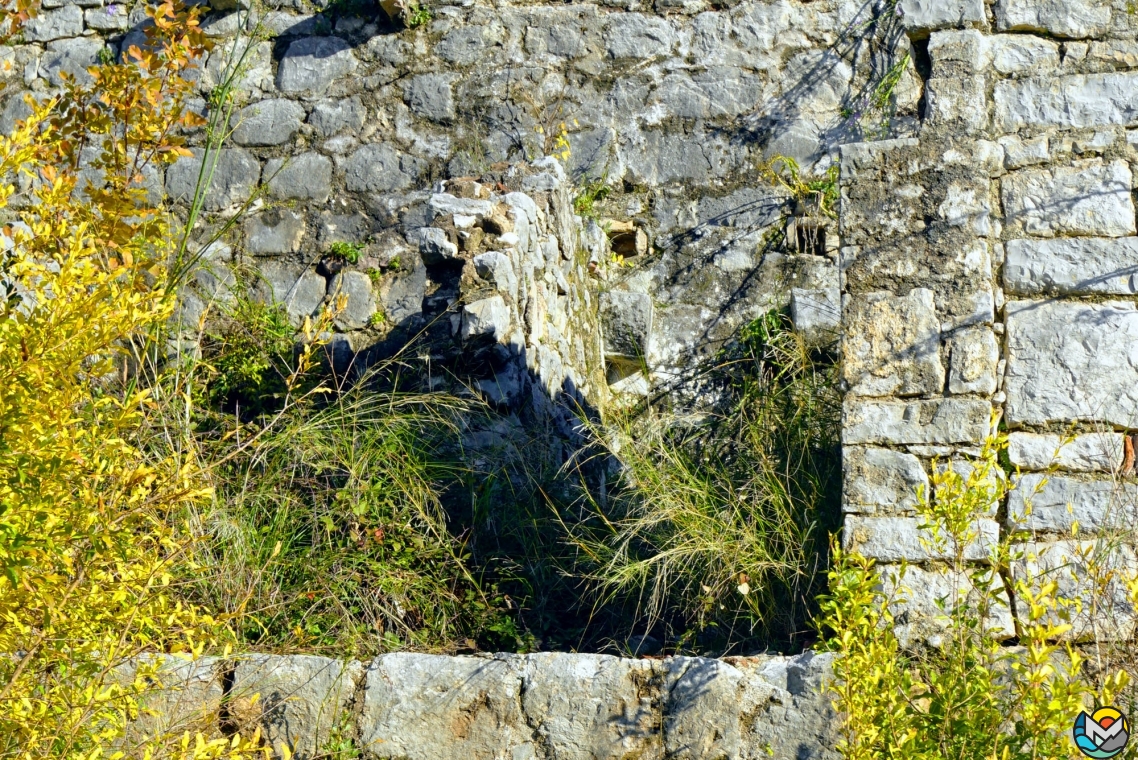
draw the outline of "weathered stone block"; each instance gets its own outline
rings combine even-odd
[[[1018,75],[1023,74],[1037,76],[1045,74],[1059,67],[1059,45],[1053,41],[1025,35],[996,35],[987,38],[988,52],[992,67],[1003,75]]]
[[[509,335],[512,327],[512,322],[510,309],[501,296],[497,295],[488,298],[479,300],[465,305],[462,312],[461,334],[464,339],[468,339],[483,336],[490,336],[499,342],[504,342]]]
[[[844,512],[870,514],[900,514],[913,513],[919,502],[918,493],[929,495],[929,479],[921,462],[913,455],[888,449],[847,446],[843,451],[843,466],[844,482],[842,503]]]
[[[745,681],[760,680],[775,687],[767,706],[753,715],[740,757],[794,758],[798,760],[839,760],[840,756],[835,750],[839,734],[840,720],[833,708],[829,688],[832,681],[835,655],[831,653],[820,654],[809,651],[794,657],[776,657],[732,658],[732,662],[744,673]],[[742,719],[746,727],[748,713],[742,713]]]
[[[302,106],[294,101],[283,99],[271,99],[255,103],[242,109],[234,116],[232,138],[237,144],[245,146],[266,146],[279,145],[290,141],[299,128],[306,114]]]
[[[304,317],[313,315],[323,302],[327,286],[325,279],[314,271],[303,268],[299,265],[286,262],[269,260],[260,266],[259,297],[263,302],[280,304],[284,307],[292,325],[299,326],[303,321]]]
[[[364,126],[367,116],[367,110],[357,95],[349,98],[320,101],[313,107],[307,121],[323,136],[329,137],[345,130],[356,131]]]
[[[622,13],[609,16],[610,22],[604,36],[607,54],[612,58],[647,58],[659,55],[669,55],[675,42],[675,34],[667,20],[660,18],[637,13]]]
[[[294,253],[299,251],[305,235],[305,224],[303,216],[294,211],[283,209],[273,209],[262,214],[247,219],[244,226],[246,235],[246,245],[249,252],[259,255]]]
[[[67,5],[59,9],[40,12],[25,23],[22,30],[24,38],[27,42],[44,42],[69,37],[77,37],[83,34],[84,17],[82,9],[76,5]]]
[[[1111,8],[1108,0],[998,0],[995,6],[996,24],[999,31],[1020,31],[1041,32],[1061,38],[1085,38],[1104,34],[1109,29],[1111,20]]]
[[[664,743],[661,728],[665,690],[665,671],[661,664],[651,660],[624,659],[605,655],[586,655],[562,653],[529,654],[524,660],[522,708],[548,754],[566,760],[620,759],[632,756],[647,759],[664,758]]]
[[[907,402],[893,401],[875,401],[847,398],[843,407],[843,443],[847,445],[860,444],[891,444],[930,445],[981,442],[989,432],[991,405],[986,401],[966,399],[943,399]]]
[[[654,306],[650,295],[626,291],[609,291],[601,294],[600,305],[600,318],[604,341],[606,355],[634,360],[642,360],[648,356],[650,336],[652,335]]]
[[[104,48],[104,42],[97,38],[75,38],[55,41],[48,43],[48,49],[40,60],[40,72],[55,86],[63,86],[64,75],[81,84],[88,84],[93,80],[87,69],[95,65],[99,51]]]
[[[942,29],[978,26],[984,26],[987,22],[983,0],[900,0],[897,6],[907,32],[920,34]]]
[[[1132,527],[1138,517],[1138,487],[1130,483],[1120,483],[1109,479],[1081,480],[1068,476],[1031,473],[1020,476],[1008,500],[1008,524],[1036,532],[1069,533],[1077,521],[1080,531],[1094,532],[1110,528]]]
[[[522,711],[522,684],[519,658],[498,659],[442,656],[400,653],[384,655],[373,661],[366,674],[363,712],[360,717],[360,742],[365,758],[387,758],[403,760],[472,760],[480,757],[495,760],[537,760],[537,737]]]
[[[974,29],[952,30],[935,32],[929,37],[928,50],[933,67],[933,77],[944,78],[954,75],[982,73],[989,65],[988,38],[979,31]]]
[[[390,145],[385,143],[364,145],[351,155],[344,164],[346,185],[348,190],[355,192],[388,192],[408,189],[415,185],[426,168],[426,164],[423,160],[402,153]]]
[[[126,5],[112,4],[104,8],[93,8],[83,12],[87,28],[105,32],[126,31],[130,26],[129,14]]]
[[[1007,365],[1004,389],[1007,395],[1006,415],[1010,425],[1080,420],[1099,421],[1130,428],[1138,418],[1138,312],[1131,303],[1086,304],[1082,303],[1016,301],[1007,303]]]
[[[1005,149],[1005,165],[1007,169],[1012,170],[1038,164],[1047,163],[1050,159],[1049,139],[1045,136],[1027,140],[1022,140],[1012,134],[1001,138],[998,143]]]
[[[414,113],[436,121],[444,121],[454,118],[455,112],[452,85],[455,75],[449,74],[424,74],[413,77],[404,85],[403,94],[404,101]]]
[[[275,198],[311,200],[319,203],[326,201],[330,193],[333,169],[332,160],[316,152],[307,152],[287,159],[273,158],[265,165],[264,176],[268,183],[269,194]]]
[[[1020,230],[1034,236],[1045,237],[1076,235],[1118,237],[1135,234],[1135,209],[1131,193],[1132,174],[1128,164],[1122,160],[1104,163],[1096,158],[1060,168],[1022,171],[1007,175],[1002,182],[1002,195],[1008,229],[1013,234]]]
[[[1129,640],[1134,632],[1135,612],[1124,581],[1138,574],[1138,564],[1133,549],[1126,545],[1096,544],[1090,541],[1069,540],[1052,543],[1032,542],[1022,546],[1023,558],[1012,565],[1013,578],[1037,590],[1046,583],[1053,581],[1058,584],[1056,595],[1066,609],[1067,615],[1050,614],[1043,621],[1058,625],[1070,623],[1072,629],[1061,638],[1065,640],[1085,640],[1097,639],[1104,642]],[[1103,579],[1107,579],[1104,587],[1099,585]]]
[[[792,288],[791,293],[790,312],[795,331],[802,335],[804,340],[813,345],[829,345],[839,337],[841,318],[840,294],[836,288],[831,290]]]
[[[358,64],[347,42],[337,37],[307,37],[295,41],[290,44],[280,61],[276,82],[277,87],[284,93],[311,96],[318,96],[324,93],[333,82],[354,72]]]
[[[424,263],[430,267],[448,261],[454,261],[459,259],[459,254],[457,244],[450,242],[445,231],[439,228],[431,227],[423,227],[417,233],[420,255]]]
[[[486,281],[491,283],[504,295],[516,300],[518,292],[518,279],[513,265],[509,256],[499,251],[491,251],[474,256],[473,263],[479,277]]]
[[[846,308],[843,321],[843,376],[852,394],[873,396],[918,395],[941,392],[944,384],[944,370],[939,358],[940,322],[937,317],[932,291],[925,289],[914,289],[904,297],[882,292],[853,296]]]
[[[1138,237],[1120,238],[1061,238],[1050,240],[1015,240],[1007,242],[1004,270],[1004,287],[1008,293],[1020,295],[1038,295],[1049,293],[1064,295],[1132,295],[1138,292]]]
[[[336,275],[328,288],[332,299],[342,295],[347,297],[346,306],[335,319],[335,324],[338,329],[346,331],[358,329],[365,327],[376,310],[376,302],[370,278],[366,273],[348,270]]]
[[[421,264],[410,271],[385,279],[380,288],[380,299],[385,317],[393,324],[397,324],[422,312],[423,300],[426,294],[427,284],[426,268]]]
[[[889,609],[898,623],[894,629],[902,646],[906,648],[926,643],[939,647],[947,633],[951,635],[951,619],[948,614],[957,603],[971,597],[974,602],[979,599],[968,572],[957,572],[945,567],[924,568],[909,565],[901,576],[901,566],[883,566],[878,569],[885,597],[890,600]],[[1004,592],[1002,580],[998,574],[991,579],[998,601],[990,608],[984,627],[999,639],[1008,639],[1016,634],[1008,598]]]
[[[216,164],[209,187],[205,195],[204,208],[208,211],[221,211],[245,202],[250,197],[260,178],[260,163],[243,148],[230,149],[221,149],[216,156]],[[166,170],[166,191],[171,201],[187,204],[192,200],[203,161],[203,151],[199,148],[191,148],[192,157],[181,159]]]
[[[1076,75],[1058,78],[1047,78],[1000,81],[993,90],[997,126],[1004,131],[1013,132],[1025,127],[1062,127],[1077,128],[1116,125],[1138,125],[1138,71],[1086,75]]]
[[[230,697],[230,711],[244,731],[250,731],[255,724],[261,726],[263,735],[275,749],[286,743],[295,756],[303,760],[315,757],[324,749],[332,731],[337,727],[354,694],[356,683],[363,675],[364,667],[360,662],[343,662],[322,657],[302,655],[281,656],[271,655],[253,655],[239,661],[236,667]],[[255,703],[251,699],[254,694],[260,695]]]
[[[932,532],[919,529],[923,518],[911,517],[892,517],[849,515],[845,518],[843,533],[843,549],[860,552],[863,556],[884,562],[947,560],[952,558],[955,548],[946,540],[945,545],[937,546],[932,541]],[[979,519],[974,527],[978,532],[978,538],[964,549],[965,559],[976,560],[987,558],[989,549],[999,541],[999,526],[994,520]]]
[[[203,657],[193,661],[161,654],[155,655],[143,655],[136,660],[122,665],[111,677],[130,683],[140,671],[153,676],[153,688],[142,695],[138,702],[145,711],[128,727],[119,748],[125,751],[153,736],[171,735],[179,736],[185,731],[212,734],[218,730],[217,720],[223,696],[222,662],[216,657]]]
[[[742,757],[746,730],[739,717],[740,713],[758,713],[769,703],[774,691],[773,686],[760,678],[747,678],[742,671],[722,661],[699,658],[675,657],[667,661],[667,696],[664,731],[667,757],[679,760],[699,760],[710,757]]]
[[[1079,472],[1114,472],[1123,462],[1124,448],[1123,435],[1119,433],[1093,433],[1074,436],[1072,440],[1066,441],[1064,437],[1056,434],[1037,434],[1021,432],[1013,432],[1008,435],[1008,455],[1011,463],[1026,470],[1046,470],[1054,465],[1063,470]]]
[[[953,394],[994,394],[997,386],[996,370],[999,359],[999,345],[993,332],[984,326],[964,330],[952,336],[947,342],[947,350],[949,354],[949,391]]]
[[[942,79],[936,78],[928,80],[926,87],[927,106],[926,117],[930,124],[941,126],[948,126],[966,133],[976,133],[985,129],[989,121],[987,87],[986,78],[982,75]]]

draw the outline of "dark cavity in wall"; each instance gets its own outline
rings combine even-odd
[[[911,54],[915,69],[921,80],[922,89],[920,98],[918,102],[918,118],[923,122],[926,116],[927,108],[927,84],[932,74],[932,63],[929,51],[929,38],[911,41]]]

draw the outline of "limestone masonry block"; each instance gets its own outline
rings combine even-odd
[[[843,452],[843,511],[851,513],[880,514],[901,514],[912,513],[919,503],[918,492],[929,495],[929,478],[921,462],[914,455],[887,449],[847,446]]]
[[[968,134],[974,134],[983,131],[989,123],[989,106],[987,94],[987,81],[983,74],[948,78],[935,78],[928,81],[926,87],[927,108],[926,119],[932,125],[947,127]]]
[[[995,35],[986,39],[991,66],[998,72],[1005,75],[1018,75],[1039,76],[1057,69],[1060,63],[1059,45],[1053,41],[1025,35]]]
[[[999,346],[993,331],[985,327],[976,327],[961,331],[949,338],[946,345],[949,355],[949,391],[953,394],[995,394],[997,384],[996,370],[999,359]]]
[[[402,760],[471,760],[478,757],[499,760],[536,760],[539,756],[535,747],[538,737],[528,723],[522,708],[521,658],[492,659],[396,653],[379,657],[367,668],[363,710],[360,719],[360,743],[365,759],[388,758]]]
[[[23,37],[28,42],[41,42],[68,37],[78,37],[83,33],[84,17],[82,9],[76,5],[67,5],[59,9],[41,12],[29,19],[23,27]]]
[[[1001,31],[1022,31],[1041,32],[1063,38],[1085,38],[1103,34],[1110,29],[1111,9],[1109,0],[998,0],[995,6],[996,26]]]
[[[1065,167],[1050,169],[1027,170],[1006,175],[1002,181],[1002,197],[1009,231],[1022,231],[1029,235],[1043,237],[1078,235],[1117,237],[1135,234],[1135,209],[1131,193],[1132,174],[1129,165],[1121,160],[1105,163],[1097,158]]]
[[[889,517],[846,515],[843,533],[843,548],[848,551],[856,551],[867,557],[883,562],[899,562],[903,561],[920,562],[951,559],[954,550],[950,544],[940,547],[931,543],[932,534],[919,528],[923,518],[913,517]],[[975,526],[979,537],[965,549],[965,559],[976,560],[987,558],[989,549],[999,541],[999,527],[996,521],[988,519],[979,519]]]
[[[664,743],[660,728],[663,717],[665,672],[658,661],[626,659],[603,655],[580,655],[565,653],[542,653],[527,656],[524,661],[522,707],[549,756],[571,760],[635,757],[647,759],[664,757]]]
[[[1005,132],[1013,132],[1026,127],[1056,127],[1079,128],[1116,125],[1129,126],[1138,125],[1138,71],[1001,81],[994,86],[994,98],[996,125]]]
[[[324,94],[333,82],[349,75],[357,69],[358,63],[352,52],[351,47],[346,41],[337,37],[307,37],[292,42],[282,56],[277,73],[276,84],[280,91],[287,94],[318,96]]]
[[[1134,631],[1135,612],[1123,580],[1138,574],[1138,566],[1133,549],[1125,545],[1109,547],[1089,541],[1065,540],[1052,543],[1032,542],[1021,547],[1025,558],[1014,563],[1012,569],[1013,578],[1022,579],[1036,589],[1053,580],[1058,584],[1057,597],[1068,602],[1071,609],[1068,621],[1054,613],[1044,621],[1054,624],[1070,623],[1073,629],[1062,637],[1066,640],[1089,640],[1096,637],[1103,642],[1129,640]],[[1096,582],[1108,577],[1104,588],[1096,588]],[[1090,561],[1098,567],[1093,575],[1088,573]],[[1081,611],[1074,608],[1075,601],[1082,601]]]
[[[968,572],[954,572],[948,567],[934,567],[927,569],[910,564],[901,575],[901,566],[880,566],[878,572],[882,581],[883,594],[892,599],[888,609],[900,623],[894,629],[904,647],[927,643],[938,645],[950,628],[950,619],[945,611],[952,609],[955,603],[976,592]],[[1009,601],[1003,591],[1003,582],[998,574],[991,580],[1003,604],[996,604],[989,611],[985,624],[987,629],[996,633],[998,638],[1010,638],[1015,632]]]
[[[1054,465],[1063,470],[1079,472],[1114,472],[1123,462],[1124,448],[1123,435],[1119,433],[1093,433],[1074,436],[1073,440],[1064,443],[1064,437],[1057,434],[1038,434],[1019,432],[1013,432],[1008,435],[1008,453],[1011,463],[1026,470],[1045,470]]]
[[[335,276],[329,286],[329,292],[333,299],[341,295],[346,296],[347,303],[343,311],[338,314],[335,320],[336,327],[342,330],[353,330],[365,327],[376,310],[376,302],[370,277],[362,272],[348,270]]]
[[[1060,238],[1049,240],[1013,240],[1006,243],[1006,260],[1004,268],[1004,287],[1007,292],[1019,295],[1038,295],[1049,293],[1064,295],[1132,295],[1138,292],[1138,237],[1119,238]]]
[[[356,683],[362,676],[365,667],[359,662],[344,662],[323,657],[300,655],[285,656],[269,655],[254,655],[239,661],[235,669],[229,709],[244,728],[261,725],[263,735],[275,748],[286,742],[292,749],[295,756],[303,760],[315,757],[325,748],[331,733],[341,721],[354,694]],[[253,694],[260,695],[256,702],[250,701]]]
[[[927,445],[982,442],[989,432],[991,404],[986,401],[967,399],[942,399],[906,402],[900,401],[871,401],[848,397],[843,406],[843,441],[844,445],[861,444],[894,444]]]
[[[296,133],[305,117],[304,107],[292,100],[280,99],[269,99],[252,104],[242,109],[234,116],[232,138],[237,144],[245,146],[266,146],[279,145],[290,141]]]
[[[504,342],[510,333],[511,323],[510,309],[501,296],[497,295],[480,300],[464,305],[462,316],[462,339],[468,339],[481,336],[492,336],[497,342]]]
[[[836,287],[832,290],[792,288],[790,302],[791,319],[795,329],[809,343],[816,345],[826,345],[832,343],[839,335],[841,314],[840,297]]]
[[[940,29],[985,25],[987,20],[983,0],[900,0],[897,6],[907,31],[914,33],[928,32]]]
[[[1006,415],[1009,425],[1035,424],[1081,420],[1098,421],[1125,427],[1138,427],[1138,313],[1132,303],[1091,304],[1037,301],[1014,301],[1007,304],[1007,368],[1003,387],[1007,395]]]
[[[634,360],[642,360],[648,356],[649,342],[653,327],[654,307],[651,297],[646,294],[626,291],[610,291],[601,294],[600,307],[600,315],[606,355]]]
[[[999,143],[1005,150],[1005,165],[1007,169],[1012,170],[1038,164],[1047,163],[1050,159],[1050,152],[1049,139],[1045,136],[1032,139],[1022,140],[1016,136],[1011,135],[1000,138]]]
[[[345,182],[348,190],[355,192],[388,192],[408,189],[415,185],[426,168],[425,160],[405,154],[385,143],[364,145],[356,151],[344,162]]]
[[[310,200],[320,203],[326,201],[330,193],[333,168],[331,159],[316,152],[307,152],[289,159],[271,158],[266,164],[263,176],[267,180],[269,193],[273,197],[285,200],[289,199]]]
[[[940,329],[932,291],[925,289],[914,289],[904,297],[881,292],[852,297],[844,313],[843,338],[843,376],[852,394],[874,396],[933,394],[943,390],[944,370],[939,357]]]
[[[944,78],[961,74],[968,75],[981,73],[990,65],[989,38],[973,28],[966,30],[952,30],[935,32],[930,36],[928,50],[933,66],[933,77]]]
[[[248,252],[259,255],[293,253],[299,251],[305,235],[306,227],[303,216],[292,210],[273,209],[260,215],[249,217],[244,224]]]
[[[204,208],[208,211],[221,211],[245,202],[260,181],[260,164],[252,154],[241,148],[223,148],[218,153],[212,179],[205,197]],[[191,157],[181,159],[166,170],[166,191],[171,200],[185,204],[192,200],[203,161],[203,151],[199,148],[191,148]]]
[[[1138,487],[1131,483],[1120,483],[1109,479],[1081,480],[1065,475],[1046,475],[1042,473],[1029,473],[1021,476],[1015,484],[1015,488],[1009,496],[1008,509],[1008,523],[1031,531],[1069,534],[1076,521],[1081,532],[1094,532],[1113,527],[1131,528],[1138,517]],[[1030,515],[1027,507],[1030,503]]]

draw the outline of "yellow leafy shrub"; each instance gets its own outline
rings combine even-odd
[[[125,726],[138,715],[143,693],[156,687],[157,666],[122,667],[142,652],[196,654],[225,640],[225,626],[205,613],[172,601],[170,568],[184,547],[167,519],[174,510],[204,494],[192,467],[173,458],[151,462],[132,444],[148,394],[132,378],[125,347],[154,331],[170,317],[174,303],[164,284],[171,223],[140,186],[145,172],[187,154],[181,134],[200,120],[183,109],[192,87],[183,76],[208,49],[194,11],[168,2],[149,11],[154,21],[145,51],[133,47],[122,62],[92,68],[90,84],[67,83],[59,97],[39,104],[12,136],[0,138],[0,207],[7,209],[0,272],[0,758],[92,758],[126,753],[138,757],[233,758],[265,753],[259,737],[212,739],[200,735],[154,736],[128,747],[122,741]]]

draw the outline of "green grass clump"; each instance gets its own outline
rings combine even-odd
[[[630,625],[663,631],[683,648],[713,653],[768,644],[791,650],[809,643],[808,622],[816,611],[814,597],[824,586],[827,531],[837,526],[840,475],[839,428],[840,407],[833,365],[812,355],[782,316],[774,312],[748,325],[714,371],[726,401],[719,412],[699,419],[652,411],[596,429],[599,438],[607,442],[606,455],[618,462],[619,479],[604,499],[590,498],[594,521],[571,528],[574,540],[593,565],[584,576],[602,603],[622,605]]]
[[[584,185],[574,199],[573,204],[574,212],[587,219],[598,219],[596,204],[607,198],[612,189],[601,180],[597,180]]]

